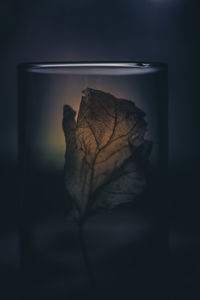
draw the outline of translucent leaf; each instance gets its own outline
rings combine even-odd
[[[97,90],[89,88],[83,91],[83,95],[81,102],[77,122],[75,120],[76,112],[68,105],[64,105],[63,128],[66,140],[65,171],[65,187],[72,200],[72,207],[74,216],[78,219],[83,219],[99,207],[112,208],[119,204],[131,201],[142,192],[145,184],[144,169],[151,150],[151,142],[146,141],[144,137],[146,130],[147,124],[144,118],[146,114],[141,110],[131,101],[123,99],[119,99],[110,94]]]

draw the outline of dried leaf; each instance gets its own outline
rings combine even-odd
[[[151,149],[151,142],[145,140],[144,137],[146,130],[147,124],[144,118],[146,114],[141,110],[131,101],[117,98],[110,94],[97,90],[88,88],[83,91],[83,95],[81,102],[77,122],[75,120],[76,112],[68,105],[64,105],[63,125],[66,141],[65,170],[65,187],[72,200],[72,209],[74,217],[78,220],[81,220],[100,207],[112,208],[119,204],[131,201],[139,194],[143,191],[145,183],[144,169],[148,159]]]

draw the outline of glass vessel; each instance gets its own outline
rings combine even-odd
[[[146,299],[153,293],[155,299],[165,299],[165,291],[167,251],[167,219],[168,203],[166,195],[167,161],[167,65],[160,63],[28,63],[19,65],[19,111],[20,217],[22,292],[22,299],[76,299],[83,297],[114,299],[120,295],[125,299],[129,296]]]

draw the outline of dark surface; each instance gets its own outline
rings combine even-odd
[[[17,148],[17,76],[16,67],[18,63],[29,61],[97,60],[153,60],[166,62],[169,66],[169,133],[170,173],[169,180],[170,198],[172,205],[170,221],[169,240],[170,257],[169,262],[169,278],[165,292],[169,294],[169,299],[199,299],[200,265],[199,250],[200,246],[199,237],[199,171],[197,167],[197,156],[199,149],[197,119],[199,108],[197,97],[199,93],[198,80],[199,59],[198,55],[199,43],[199,21],[197,1],[178,0],[104,1],[23,1],[12,1],[1,1],[0,17],[1,59],[0,90],[1,96],[1,109],[0,113],[1,127],[1,188],[0,213],[2,226],[0,243],[1,265],[0,271],[2,276],[0,286],[0,300],[17,299],[19,282],[19,274],[18,270],[19,256],[17,188],[16,158]]]
[[[128,298],[134,294],[140,299],[138,295],[151,296],[153,291],[155,300],[157,295],[162,295],[162,300],[167,295],[167,299],[186,299],[190,298],[197,299],[200,275],[199,270],[200,263],[199,256],[200,245],[199,240],[199,206],[197,201],[198,183],[197,174],[194,169],[170,172],[169,188],[172,205],[169,221],[169,251],[163,260],[163,249],[158,250],[164,237],[163,229],[154,240],[152,249],[146,237],[151,229],[146,219],[139,216],[137,205],[133,212],[129,208],[129,215],[125,209],[98,216],[95,223],[93,218],[85,228],[86,239],[95,271],[97,282],[101,285],[98,294],[109,294],[109,288],[115,291],[117,296],[123,295]],[[59,290],[64,292],[68,291],[70,299],[74,297],[77,284],[83,296],[84,290],[89,284],[88,278],[80,248],[77,226],[69,219],[65,219],[63,211],[55,210],[55,198],[49,207],[49,211],[42,210],[40,215],[49,215],[44,222],[37,220],[37,226],[35,226],[33,238],[36,252],[40,249],[36,257],[37,261],[31,260],[36,272],[31,274],[36,281],[43,284],[41,299],[46,299],[44,295],[48,295],[46,291],[51,290],[48,299],[57,299]],[[11,190],[9,180],[4,186],[8,198],[1,217],[4,224],[4,230],[1,236],[3,243],[1,250],[1,258],[4,265],[1,269],[2,277],[1,299],[17,299],[19,288],[19,270],[18,265],[19,245],[16,216],[17,204],[14,212],[10,208],[11,202],[16,204],[16,185],[14,184]],[[16,169],[5,167],[4,172],[9,179],[11,174],[15,179]],[[99,220],[103,221],[104,227],[98,225]],[[161,258],[161,264],[155,265],[159,260],[159,254]],[[60,202],[60,208],[65,203]],[[148,278],[142,278],[143,274]],[[153,280],[157,277],[158,282]],[[151,248],[154,252],[152,256]],[[60,299],[63,297],[61,292]]]

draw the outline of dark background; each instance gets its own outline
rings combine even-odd
[[[0,8],[0,37],[1,45],[0,49],[1,57],[0,90],[1,108],[0,112],[1,130],[0,144],[1,148],[1,215],[2,226],[1,233],[1,278],[0,299],[17,299],[18,281],[19,247],[18,238],[17,171],[17,65],[22,62],[51,61],[82,61],[86,60],[129,61],[161,61],[167,63],[169,68],[169,185],[171,205],[169,221],[169,248],[170,252],[169,291],[169,299],[198,299],[198,286],[200,282],[199,264],[199,252],[200,248],[199,237],[199,200],[197,195],[199,178],[198,165],[199,150],[198,133],[198,124],[199,104],[197,100],[199,94],[198,77],[199,59],[198,55],[199,45],[199,19],[197,1],[185,0],[126,0],[104,1],[93,0],[21,1],[1,1]]]

